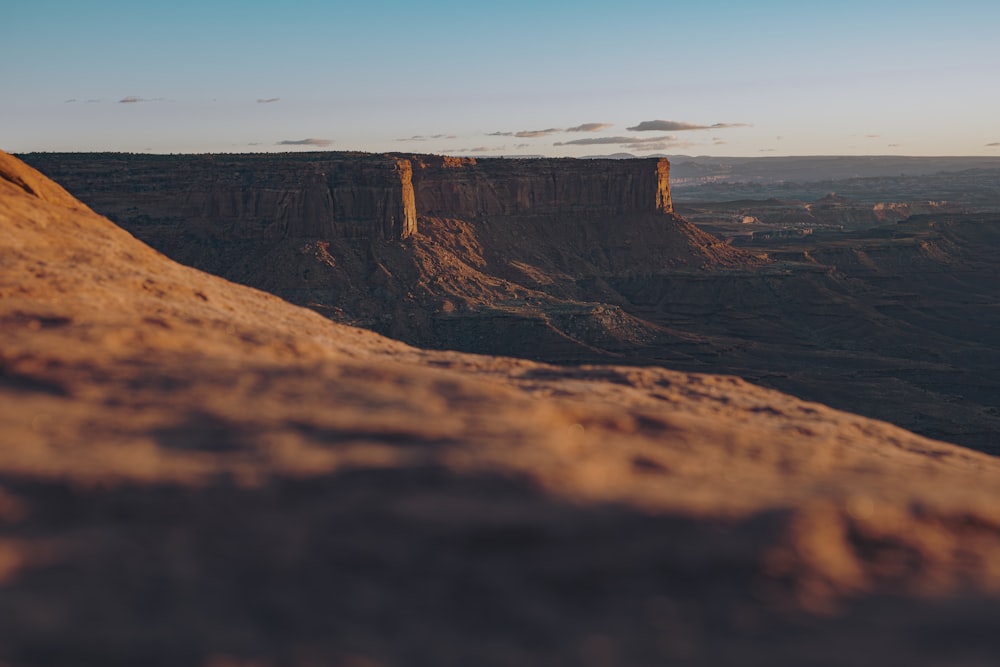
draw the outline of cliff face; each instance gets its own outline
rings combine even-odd
[[[668,165],[661,161],[475,160],[412,155],[309,154],[263,156],[31,155],[28,160],[65,183],[69,191],[169,257],[309,307],[336,320],[356,324],[417,345],[572,363],[622,361],[737,374],[807,398],[894,422],[932,436],[998,453],[1000,386],[1000,316],[993,307],[1000,295],[996,221],[979,219],[959,228],[909,223],[858,235],[789,240],[764,259],[726,244],[670,212]]]
[[[259,231],[270,237],[311,238],[368,238],[376,240],[400,239],[411,235],[416,230],[416,215],[410,178],[411,170],[409,161],[382,156],[352,156],[347,158],[267,161],[239,158],[226,159],[208,158],[199,164],[202,172],[191,174],[182,193],[163,202],[165,215],[179,215],[188,220],[201,220],[207,223],[242,228],[243,234],[253,236]],[[162,172],[152,171],[151,179],[162,178]]]
[[[242,283],[271,291],[285,298],[415,342],[433,345],[437,335],[421,324],[425,311],[476,311],[498,299],[504,301],[540,287],[557,299],[592,299],[577,284],[591,277],[739,264],[747,258],[673,214],[667,160],[473,159],[401,154],[311,153],[307,154],[174,156],[106,154],[32,154],[25,158],[103,214],[174,259]],[[402,303],[407,315],[396,312],[396,302]]]
[[[48,173],[64,179],[70,191],[85,197],[101,212],[129,228],[178,225],[188,229],[209,229],[238,238],[364,238],[386,240],[405,238],[416,231],[416,213],[411,182],[411,166],[408,160],[389,156],[351,154],[307,156],[155,156],[107,154],[95,160],[92,154],[46,154],[34,156],[32,162]]]
[[[638,213],[668,213],[673,211],[669,182],[669,163],[666,159],[622,160],[530,159],[505,160],[501,159],[477,160],[424,155],[413,157],[413,184],[419,214],[431,216],[465,218],[481,216],[514,216],[529,215],[562,216],[570,214],[589,217]]]
[[[109,217],[128,227],[183,222],[185,227],[220,230],[239,238],[292,238],[400,240],[417,233],[417,215],[473,219],[485,216],[605,216],[672,212],[668,162],[664,159],[634,160],[574,160],[570,159],[480,160],[424,155],[381,155],[329,153],[302,155],[177,156],[46,154],[28,156],[28,161],[62,183]]]
[[[495,665],[766,665],[773,667],[858,664],[930,666],[996,664],[1000,581],[1000,461],[726,377],[620,366],[558,367],[517,360],[416,350],[169,261],[0,151],[0,549],[0,663],[25,667],[64,665]]]

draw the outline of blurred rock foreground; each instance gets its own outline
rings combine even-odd
[[[623,366],[552,366],[523,360],[416,349],[172,262],[75,200],[57,185],[8,155],[0,154],[0,657],[5,665],[344,665],[356,667],[407,665],[990,665],[1000,656],[1000,464],[995,458],[727,377]]]

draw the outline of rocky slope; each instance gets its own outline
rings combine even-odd
[[[42,154],[38,159],[48,164],[61,164],[75,175],[66,177],[70,188],[90,192],[95,206],[125,224],[156,230],[185,221],[185,233],[224,233],[236,239],[271,242],[284,238],[371,238],[385,240],[405,238],[415,231],[416,219],[409,161],[381,155],[343,154],[334,159],[310,160],[297,155],[271,156],[162,156],[110,155],[99,161],[86,160],[84,155]]]
[[[28,167],[0,153],[0,636],[0,660],[9,665],[315,665],[888,665],[988,664],[999,649],[993,620],[1000,609],[1000,463],[995,459],[726,377],[624,367],[556,367],[521,360],[423,351],[330,321],[274,297],[174,263],[97,215]]]
[[[1000,297],[1000,220],[942,215],[846,234],[815,233],[805,238],[769,239],[743,251],[724,244],[670,212],[669,164],[660,160],[474,160],[411,155],[376,156],[319,153],[272,156],[31,155],[31,162],[65,180],[72,191],[172,258],[310,307],[335,320],[359,325],[420,346],[526,357],[550,362],[664,364],[684,370],[733,373],[784,391],[905,426],[931,436],[999,454],[1000,412],[1000,312],[993,306]],[[414,212],[401,232],[375,213],[393,210],[385,201],[399,201],[406,212],[411,189]],[[374,186],[372,173],[388,179],[381,189]],[[360,205],[356,214],[331,201]],[[357,185],[344,176],[355,168]]]
[[[113,220],[180,261],[413,342],[433,344],[434,332],[409,320],[427,321],[443,314],[449,322],[462,313],[510,315],[513,311],[502,304],[519,299],[586,314],[593,305],[577,303],[584,293],[576,282],[594,277],[715,266],[742,266],[755,261],[673,215],[667,160],[474,160],[425,155],[377,155],[317,153],[284,155],[175,156],[59,154],[36,154],[25,157]]]
[[[612,297],[590,287],[595,278],[758,263],[672,214],[667,160],[474,160],[425,155],[316,154],[185,156],[46,154],[28,155],[29,161],[59,179],[99,211],[178,261],[272,293],[338,319],[424,346],[468,348],[475,339],[489,339],[475,351],[527,355],[544,348],[547,359],[612,358],[653,335],[650,326],[621,311]],[[384,213],[393,207],[372,202],[404,201],[404,232],[390,235]],[[499,327],[509,330],[503,338],[487,335]]]

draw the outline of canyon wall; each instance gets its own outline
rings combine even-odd
[[[169,261],[0,151],[0,552],[0,664],[22,667],[77,665],[341,665],[635,666],[968,665],[997,664],[1000,594],[1000,461],[723,376],[621,366],[559,367],[511,359],[416,350]],[[988,258],[997,232],[965,225],[947,232],[952,244],[969,237]],[[369,254],[416,252],[428,239],[422,232],[406,243],[371,244]],[[897,382],[869,399],[869,404],[898,400]],[[967,402],[935,395],[949,414]],[[619,318],[611,308],[591,306],[602,317]],[[988,319],[997,299],[978,308]],[[871,355],[855,366],[868,374]]]
[[[91,204],[97,210],[129,228],[183,222],[186,229],[201,227],[239,238],[297,238],[399,240],[417,233],[417,215],[475,220],[482,217],[533,216],[589,217],[672,212],[668,160],[476,159],[425,155],[338,153],[301,154],[166,156],[127,154],[32,154],[24,158]]]
[[[657,212],[668,213],[673,211],[669,182],[669,162],[665,159],[612,160],[606,159],[583,160],[563,158],[513,159],[494,159],[456,158],[432,155],[420,155],[411,157],[413,168],[413,185],[419,213],[423,215],[468,219],[483,216],[521,216],[526,215],[559,216],[571,215],[584,216]]]
[[[406,238],[416,231],[416,212],[411,183],[411,163],[406,159],[390,155],[328,154],[158,156],[126,154],[35,154],[27,159],[47,173],[66,180],[68,190],[86,198],[99,211],[131,229],[182,223],[186,230],[201,228],[239,238],[367,238],[383,240]]]
[[[200,156],[32,154],[25,159],[64,183],[70,192],[170,258],[271,293],[340,321],[362,326],[419,346],[526,357],[560,363],[637,363],[733,374],[785,391],[996,454],[1000,419],[1000,314],[995,307],[1000,294],[1000,222],[994,218],[946,221],[938,216],[862,231],[773,240],[750,251],[728,245],[671,212],[667,161],[461,159],[405,154],[306,153],[278,155]],[[819,207],[841,217],[840,202],[830,198]],[[772,211],[793,205],[775,200]]]

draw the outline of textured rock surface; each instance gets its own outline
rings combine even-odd
[[[1000,463],[995,459],[726,377],[623,367],[555,367],[519,360],[423,351],[330,321],[271,296],[177,265],[93,213],[29,169],[0,153],[0,622],[0,660],[9,665],[546,665],[905,665],[988,664],[1000,649],[994,626],[1000,607]]]
[[[606,160],[545,159],[492,159],[458,158],[430,155],[413,156],[415,192],[419,214],[436,217],[470,219],[486,216],[538,215],[556,219],[571,217],[613,216],[631,213],[669,213],[673,211],[669,181],[669,163],[666,159]]]
[[[422,296],[451,313],[470,309],[545,285],[543,299],[554,303],[582,293],[575,282],[595,277],[724,266],[742,266],[754,261],[672,214],[667,160],[476,160],[425,155],[395,156],[318,153],[275,156],[182,156],[39,154],[28,156],[31,163],[60,180],[98,210],[175,259],[243,283],[263,288],[326,313],[336,312],[384,331],[378,317],[394,313],[394,302]],[[382,201],[362,185],[387,175],[389,198],[400,197],[409,212],[411,199],[417,222],[407,214],[400,234],[384,232],[391,224],[374,221],[372,200]],[[425,334],[409,326],[406,318],[392,323],[391,333],[414,340]],[[426,318],[425,303],[413,303],[421,313]],[[395,241],[408,241],[405,253]]]
[[[462,345],[471,330],[489,330],[494,316],[506,319],[512,328],[505,345],[490,350],[524,355],[527,338],[550,340],[551,359],[574,358],[576,348],[607,356],[600,348],[648,336],[648,327],[621,314],[611,319],[591,316],[599,305],[592,290],[580,285],[603,277],[750,265],[755,262],[670,213],[669,164],[664,160],[476,160],[424,155],[379,156],[333,153],[268,156],[184,156],[37,154],[28,156],[32,163],[63,181],[99,211],[178,261],[267,291],[335,318],[428,346]],[[397,235],[380,232],[377,221],[347,225],[345,219],[361,221],[373,211],[371,205],[329,215],[330,202],[357,202],[366,189],[350,184],[350,176],[366,184],[374,174],[388,177],[393,198],[397,186],[408,211],[411,193],[417,220]],[[578,331],[593,333],[582,341],[563,325],[571,320]]]
[[[104,155],[95,161],[84,154],[36,154],[30,161],[67,184],[70,190],[85,193],[101,211],[129,227],[183,221],[194,226],[226,229],[238,237],[294,238],[400,240],[417,232],[416,215],[468,219],[525,215],[553,218],[611,216],[673,212],[669,184],[669,164],[666,159],[585,161],[564,159],[481,160],[422,155],[381,155],[338,153],[315,154],[170,156]]]
[[[807,398],[896,423],[933,437],[1000,454],[1000,308],[1000,222],[994,218],[938,216],[853,233],[771,241],[773,247],[741,252],[663,209],[662,164],[658,161],[480,160],[409,156],[418,230],[404,239],[291,236],[265,219],[215,221],[175,214],[184,209],[185,192],[207,190],[196,177],[205,158],[89,155],[32,155],[30,160],[61,176],[98,211],[110,213],[136,235],[177,260],[279,295],[329,316],[423,346],[569,362],[661,364],[692,371],[732,373]],[[249,178],[238,165],[253,165],[257,181],[293,182],[331,154],[229,157],[213,178]],[[338,159],[381,164],[403,157],[342,156]],[[309,227],[290,218],[286,227]]]
[[[89,192],[96,207],[126,225],[141,227],[169,226],[183,220],[189,231],[224,232],[238,239],[325,238],[353,238],[383,240],[405,238],[417,230],[409,161],[389,156],[358,154],[335,154],[316,156],[287,155],[281,156],[258,155],[150,156],[111,154],[96,163],[79,154],[41,154],[38,160],[50,167],[62,163],[69,189]]]

